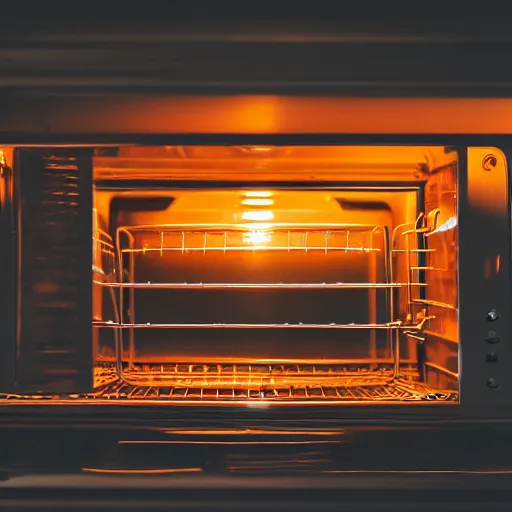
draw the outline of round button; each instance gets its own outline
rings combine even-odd
[[[496,321],[499,317],[499,316],[498,312],[495,309],[489,310],[486,315],[486,320],[490,322]]]
[[[491,352],[486,354],[486,362],[491,363],[497,362],[498,360],[498,354],[494,352]]]
[[[492,389],[495,389],[499,387],[499,382],[494,378],[488,378],[487,381],[487,386]]]

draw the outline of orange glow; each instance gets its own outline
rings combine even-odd
[[[368,146],[294,146],[277,148],[206,146],[122,147],[117,156],[94,158],[94,238],[93,348],[95,393],[31,397],[23,404],[49,402],[60,405],[82,403],[109,404],[123,399],[126,404],[260,407],[302,405],[427,403],[431,400],[458,403],[458,339],[457,253],[458,205],[457,154],[445,147]],[[480,164],[489,149],[477,148],[468,157],[470,169],[469,194],[471,204],[490,212],[504,192],[481,193],[487,171]],[[255,107],[240,111],[236,126],[249,126],[252,116],[269,115],[250,127],[263,130],[266,122],[275,131],[295,125],[284,116],[287,102],[261,100]],[[319,444],[336,440],[261,441],[231,442],[190,441],[196,444]],[[224,184],[225,178],[247,183],[244,188]],[[197,472],[200,468],[154,470],[162,472]],[[145,189],[127,188],[144,177]],[[125,472],[121,470],[83,468],[91,472]],[[506,174],[503,161],[499,162],[498,176]],[[500,267],[493,254],[488,267]],[[184,439],[150,443],[184,443]],[[331,185],[309,183],[326,179]],[[241,435],[265,431],[235,431]],[[181,186],[180,178],[195,184]],[[271,190],[258,190],[257,179],[263,186]],[[301,431],[300,435],[326,435]],[[147,443],[127,440],[120,443]]]
[[[249,233],[258,231],[267,230],[271,229],[274,225],[270,223],[266,223],[252,222],[254,223],[249,223],[241,224],[241,227],[245,228],[248,232]]]
[[[104,225],[119,225],[115,246],[123,252],[119,264],[136,282],[107,283],[106,289],[124,288],[135,297],[143,288],[145,299],[134,298],[136,313],[112,325],[133,345],[121,355],[123,384],[95,400],[116,399],[128,385],[129,403],[232,404],[248,407],[267,407],[273,404],[363,403],[367,404],[437,400],[457,402],[458,373],[453,371],[458,349],[457,290],[457,153],[441,146],[290,146],[265,149],[249,146],[122,147],[116,156],[95,159],[96,176],[120,179],[168,179],[170,189],[123,190],[99,188],[96,204]],[[288,182],[291,175],[300,185],[242,189],[232,186],[181,188],[175,181],[242,179],[250,183],[263,177]],[[111,200],[119,196],[142,204],[113,214]],[[322,177],[344,185],[308,187],[302,183]],[[178,297],[180,290],[201,290],[190,304]],[[425,345],[428,362],[418,362],[418,339]],[[152,290],[160,290],[160,299],[151,299]],[[123,293],[125,310],[132,299]],[[219,306],[211,308],[210,293]]]
[[[137,470],[119,469],[111,469],[89,468],[82,468],[81,471],[91,473],[114,474],[162,474],[185,473],[198,473],[203,471],[202,468],[179,468],[157,469],[141,469]]]
[[[272,192],[270,191],[249,191],[244,194],[246,197],[251,198],[268,198],[272,196]]]
[[[248,152],[253,153],[267,154],[271,152],[276,149],[275,146],[266,147],[262,146],[251,146],[247,147],[244,147],[245,150],[246,148]]]
[[[261,430],[255,429],[233,430],[225,430],[221,429],[219,430],[168,430],[163,433],[175,435],[273,435],[286,435],[288,436],[293,435],[316,436],[338,436],[343,435],[343,431],[299,431],[291,429],[283,430]]]
[[[365,182],[424,181],[426,177],[423,172],[417,173],[420,167],[436,167],[451,163],[454,157],[453,153],[445,153],[442,146],[417,147],[399,146],[281,146],[281,151],[264,155],[241,152],[236,146],[187,146],[186,159],[182,156],[185,150],[179,145],[168,150],[151,147],[120,147],[118,157],[94,157],[94,174],[96,179],[162,179],[171,180],[210,179],[225,181],[233,180],[253,182],[278,181],[298,181],[303,182],[326,181],[350,181]],[[240,190],[239,199],[270,199],[274,195],[270,190]]]
[[[161,440],[157,441],[119,441],[118,444],[183,444],[206,445],[307,445],[330,444],[338,444],[342,441],[336,440],[300,441],[182,441]]]
[[[270,211],[250,211],[246,212],[242,212],[242,218],[243,220],[252,221],[269,221],[274,219],[274,214]]]
[[[264,409],[272,407],[299,407],[329,406],[333,407],[346,406],[363,406],[368,407],[396,405],[428,407],[433,402],[427,401],[388,401],[379,399],[358,401],[356,400],[350,401],[339,399],[326,400],[322,399],[313,399],[306,401],[293,399],[280,401],[264,400],[255,401],[222,399],[210,400],[194,400],[180,399],[158,400],[147,398],[130,398],[130,400],[123,400],[116,397],[106,399],[96,398],[94,392],[84,399],[75,397],[71,399],[58,396],[51,397],[50,401],[47,396],[35,397],[24,395],[9,395],[18,398],[23,398],[23,400],[17,400],[0,398],[0,403],[14,406],[23,405],[45,406],[49,404],[57,406],[91,405],[95,404],[102,405],[111,405],[117,402],[127,406],[155,406],[166,407],[173,405],[197,407],[225,407],[260,408]]]
[[[50,133],[97,134],[170,134],[174,133],[233,134],[281,133],[286,134],[366,134],[512,134],[512,99],[446,98],[372,98],[269,96],[246,95],[230,96],[143,96],[126,94],[114,96],[110,95],[80,98],[63,95],[44,98],[44,102],[26,97],[4,106],[0,126],[2,131],[22,134],[34,132],[34,127],[44,127]]]
[[[477,147],[478,148],[468,148],[468,172],[469,176],[468,185],[468,190],[469,202],[474,206],[483,214],[494,216],[507,215],[508,202],[507,163],[506,158],[502,151],[497,148],[493,148]],[[495,159],[492,166],[487,165],[486,161],[489,157]]]
[[[13,163],[14,149],[13,147],[0,147],[0,166],[7,166],[11,168],[13,167]]]
[[[257,246],[271,242],[272,237],[271,233],[263,231],[249,231],[243,234],[243,241],[248,244]]]

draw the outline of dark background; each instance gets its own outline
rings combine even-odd
[[[40,2],[12,2],[2,6],[2,23],[0,33],[0,94],[21,94],[90,91],[170,92],[188,94],[266,93],[396,96],[510,96],[512,89],[510,10],[506,2],[382,2],[370,1],[348,2],[333,1],[297,2],[201,2],[192,0],[185,2]]]

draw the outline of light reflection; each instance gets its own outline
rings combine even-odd
[[[261,153],[263,154],[272,152],[275,148],[274,146],[266,147],[268,146],[249,146],[251,147],[247,147],[243,148],[250,153]]]
[[[164,434],[181,435],[245,435],[243,436],[252,435],[284,435],[288,436],[292,435],[319,436],[340,436],[345,434],[342,430],[328,431],[306,430],[294,430],[292,428],[284,430],[247,429],[233,430],[225,429],[207,430],[209,429],[188,430],[182,430],[178,429],[174,430],[165,430]]]
[[[249,191],[244,194],[244,196],[250,198],[268,198],[272,196],[272,192],[268,191]]]
[[[437,227],[437,228],[426,235],[427,236],[434,235],[432,234],[444,232],[457,228],[457,220],[458,222],[457,216],[452,216],[446,221]]]
[[[241,224],[242,227],[249,231],[259,231],[268,230],[272,228],[274,224],[270,223],[265,223],[253,222],[251,223]]]
[[[257,246],[265,244],[270,242],[272,237],[270,232],[262,231],[250,231],[243,234],[243,239],[244,243]]]
[[[242,218],[243,220],[254,221],[270,221],[274,219],[274,214],[270,211],[251,211],[247,212],[243,212],[242,214]]]
[[[120,444],[127,444],[140,445],[144,444],[148,445],[152,444],[157,445],[171,444],[182,445],[180,444],[189,445],[307,445],[340,444],[342,440],[321,440],[287,441],[220,441],[207,440],[203,441],[191,440],[130,440],[122,440],[117,442]]]
[[[273,205],[274,201],[272,199],[264,198],[248,198],[243,200],[242,199],[241,204],[247,206],[269,206]]]
[[[151,469],[137,469],[133,470],[127,469],[114,469],[92,468],[87,468],[85,467],[80,469],[83,472],[93,473],[130,474],[160,474],[183,473],[194,473],[203,472],[202,468],[173,468]]]

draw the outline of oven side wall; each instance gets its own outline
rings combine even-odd
[[[92,253],[91,249],[92,229],[92,151],[81,148],[19,148],[14,151],[13,166],[2,180],[8,189],[0,215],[0,232],[4,242],[2,252],[4,285],[2,291],[4,323],[1,347],[5,370],[0,378],[3,392],[19,392],[28,394],[74,392],[92,390],[91,323],[92,288],[91,283]]]

